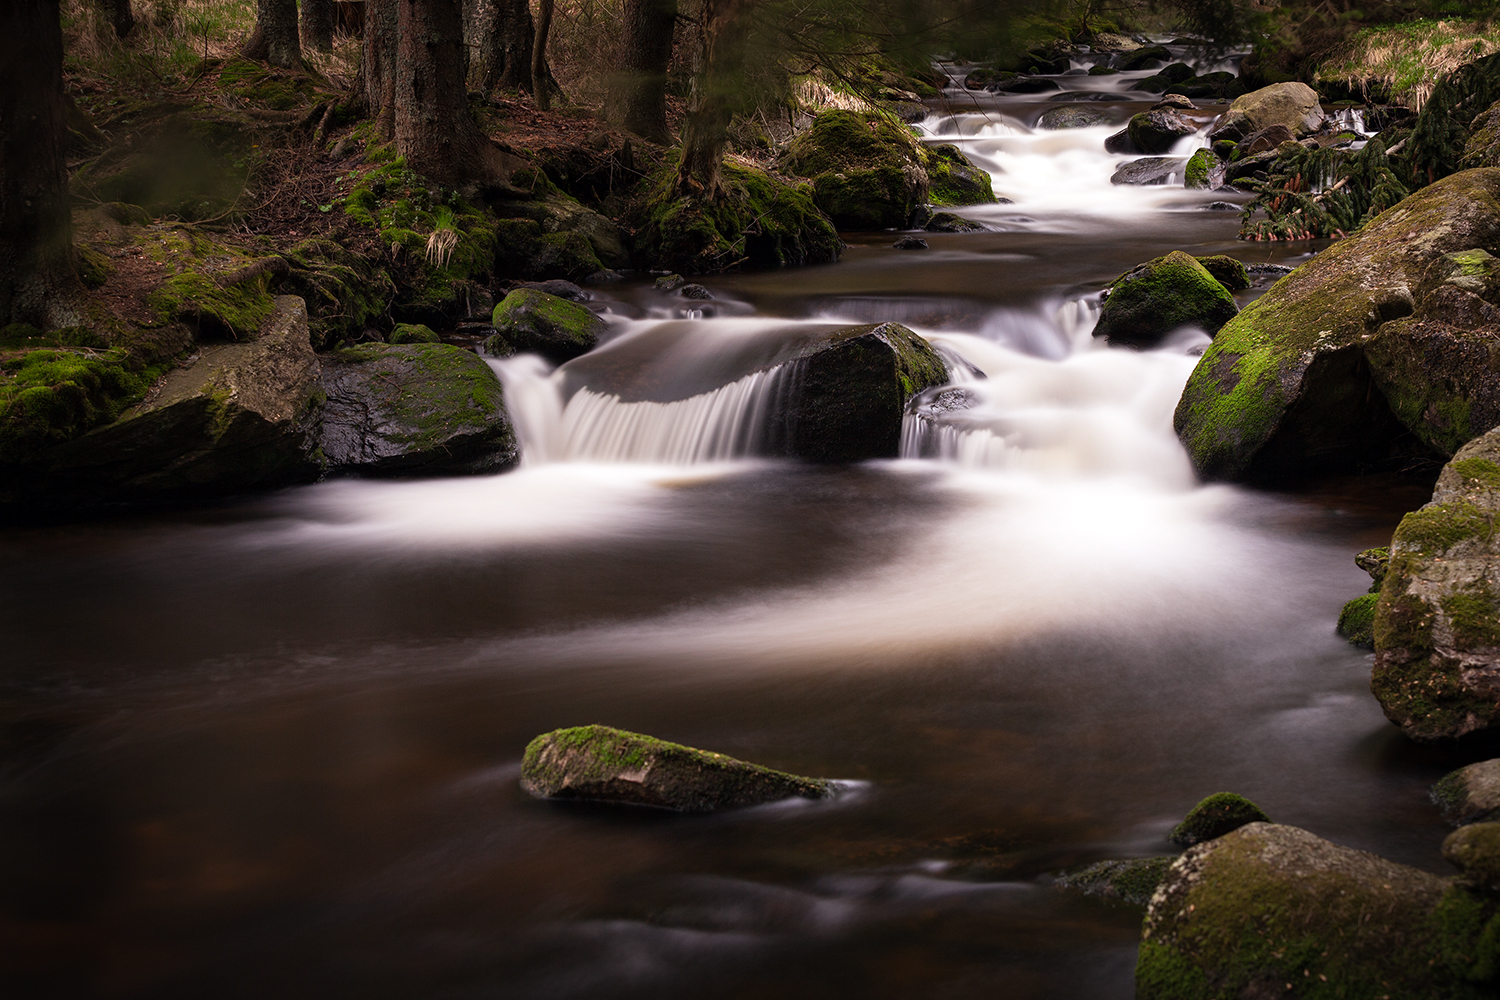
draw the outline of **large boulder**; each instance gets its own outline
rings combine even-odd
[[[1208,1000],[1216,998],[1327,997],[1475,998],[1493,996],[1500,974],[1493,922],[1498,908],[1494,899],[1451,886],[1445,879],[1360,851],[1338,846],[1296,827],[1254,822],[1224,836],[1190,848],[1173,865],[1152,898],[1143,929],[1136,975],[1136,997],[1140,1000]]]
[[[1168,153],[1178,140],[1197,131],[1197,125],[1174,109],[1167,108],[1143,112],[1132,117],[1127,126],[1127,132],[1133,146],[1141,152],[1153,155]]]
[[[1093,334],[1114,343],[1142,347],[1153,346],[1173,330],[1185,326],[1197,326],[1212,336],[1239,311],[1228,289],[1195,258],[1181,251],[1174,252],[1140,265],[1111,283]]]
[[[930,180],[921,146],[911,132],[884,119],[869,120],[855,112],[835,109],[819,113],[809,128],[794,138],[777,164],[785,172],[812,179],[814,203],[841,229],[859,230],[905,228],[916,208],[928,199]]]
[[[1457,826],[1480,822],[1500,821],[1500,757],[1475,763],[1451,772],[1438,781],[1432,788],[1432,799],[1439,807],[1445,820]]]
[[[559,364],[592,350],[607,329],[605,322],[587,306],[532,288],[517,288],[509,293],[494,309],[491,320],[496,333],[485,349],[491,354],[535,353]]]
[[[741,761],[731,757],[601,725],[557,729],[530,741],[523,756],[521,786],[531,795],[544,799],[597,801],[687,812],[708,812],[799,797],[813,799],[830,797],[835,785],[826,779],[803,777]]]
[[[989,173],[973,164],[956,145],[948,142],[922,146],[925,167],[929,178],[929,203],[940,206],[952,206],[995,203],[996,199]]]
[[[1454,174],[1414,194],[1284,278],[1222,328],[1189,379],[1176,411],[1175,425],[1200,475],[1208,479],[1274,481],[1318,471],[1355,470],[1408,459],[1414,454],[1444,454],[1487,429],[1500,412],[1500,381],[1494,377],[1496,330],[1485,326],[1486,302],[1451,278],[1432,284],[1428,275],[1449,274],[1448,265],[1432,270],[1447,255],[1500,245],[1500,169],[1488,168]],[[1468,313],[1455,316],[1448,303],[1458,297],[1468,304]]]
[[[632,262],[619,227],[606,217],[588,208],[574,198],[549,185],[543,196],[528,200],[502,202],[496,206],[497,211],[507,216],[529,219],[538,223],[544,234],[575,233],[586,240],[599,261],[607,268],[629,268]]]
[[[1374,630],[1376,655],[1371,685],[1387,716],[1415,740],[1434,741],[1500,728],[1500,534],[1494,526],[1500,513],[1500,427],[1464,446],[1442,471],[1430,503],[1403,518],[1392,539],[1389,562],[1376,611]]]
[[[317,451],[319,361],[311,346],[305,304],[296,296],[278,296],[270,316],[252,341],[199,346],[197,353],[162,377],[142,402],[121,414],[119,419],[64,443],[46,458],[46,492],[77,502],[155,501],[205,498],[317,479],[322,467]]]
[[[1121,164],[1112,174],[1110,180],[1113,185],[1124,185],[1147,186],[1167,184],[1184,175],[1186,169],[1187,159],[1180,157],[1143,157]]]
[[[468,474],[498,471],[514,464],[518,456],[517,442],[505,410],[501,383],[487,364],[474,353],[448,345],[419,343],[396,346],[375,343],[342,349],[324,358],[321,382],[326,398],[320,443],[331,472],[375,476],[402,475]]]
[[[1317,131],[1323,124],[1325,117],[1316,91],[1301,82],[1284,82],[1274,84],[1237,97],[1226,112],[1214,123],[1209,132],[1210,139],[1241,139],[1257,131],[1280,123],[1298,137]]]

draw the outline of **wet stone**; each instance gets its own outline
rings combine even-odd
[[[893,245],[894,248],[904,250],[919,250],[928,248],[928,244],[925,240],[915,236],[908,235],[900,238]]]

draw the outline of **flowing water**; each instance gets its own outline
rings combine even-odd
[[[927,236],[928,251],[894,251],[892,233],[854,234],[839,265],[710,279],[711,302],[665,297],[643,282],[609,290],[610,341],[557,371],[529,356],[495,362],[526,451],[523,467],[501,476],[412,482],[339,481],[197,511],[18,529],[1,534],[4,761],[0,839],[7,995],[117,997],[1130,997],[1140,911],[1057,889],[1048,874],[1089,860],[1166,853],[1168,828],[1204,794],[1232,789],[1317,834],[1439,872],[1442,828],[1424,790],[1457,759],[1408,746],[1367,694],[1370,657],[1332,634],[1339,607],[1369,583],[1351,560],[1425,499],[1423,484],[1388,478],[1321,483],[1293,495],[1198,484],[1171,430],[1172,407],[1206,337],[1187,329],[1151,353],[1106,348],[1089,336],[1103,282],[1170,248],[1298,263],[1310,247],[1236,244],[1237,214],[1206,207],[1224,195],[1108,183],[1121,158],[1101,152],[1109,128],[1031,131],[1050,95],[1002,98],[952,91],[924,128],[990,167],[1005,204],[962,211],[990,232]],[[540,803],[517,788],[522,747],[544,730],[599,721],[846,783],[838,799],[686,818]],[[899,460],[822,468],[768,459],[766,415],[797,382],[796,349],[831,323],[905,321],[937,346],[954,378],[910,407]],[[1127,87],[1139,75],[1059,78],[1120,119],[1151,102]]]

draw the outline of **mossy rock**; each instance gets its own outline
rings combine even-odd
[[[1214,187],[1213,176],[1220,164],[1218,158],[1210,149],[1199,149],[1189,158],[1185,168],[1184,179],[1184,187],[1190,189],[1200,189]]]
[[[393,328],[386,341],[391,344],[440,343],[440,336],[428,326],[420,324],[398,323]]]
[[[1053,130],[1093,127],[1110,124],[1115,120],[1109,112],[1096,106],[1074,104],[1051,108],[1042,114],[1035,125],[1038,129]]]
[[[200,340],[248,340],[271,317],[274,307],[270,285],[278,260],[258,257],[237,246],[208,237],[198,231],[157,224],[132,233],[134,245],[165,269],[168,276],[147,297],[147,305],[156,315],[159,323],[183,323]]]
[[[1456,826],[1474,823],[1500,821],[1500,758],[1475,763],[1451,772],[1435,783],[1431,791],[1431,798],[1438,806],[1445,820]]]
[[[599,316],[585,306],[532,288],[519,288],[510,292],[494,309],[492,323],[496,331],[495,338],[509,349],[502,351],[488,344],[486,349],[495,354],[521,352],[536,353],[558,364],[593,350],[608,327]]]
[[[1403,396],[1426,398],[1433,390],[1415,382],[1402,388],[1404,345],[1421,341],[1391,324],[1418,311],[1414,295],[1430,267],[1446,255],[1500,242],[1500,168],[1459,173],[1428,186],[1377,217],[1355,236],[1342,240],[1284,278],[1221,328],[1189,379],[1176,411],[1175,426],[1202,478],[1260,482],[1292,478],[1312,472],[1355,471],[1408,460],[1483,429],[1460,419],[1463,399],[1488,391],[1477,370],[1456,387],[1451,402],[1435,415],[1447,431],[1400,401]]]
[[[1286,126],[1294,136],[1304,136],[1320,128],[1325,118],[1316,91],[1301,82],[1284,82],[1270,85],[1236,97],[1230,107],[1214,124],[1209,131],[1209,139],[1214,140],[1227,138],[1238,140],[1267,127],[1278,124]]]
[[[241,100],[273,110],[284,111],[296,109],[311,103],[316,97],[316,81],[307,74],[273,68],[242,58],[234,58],[224,64],[219,73],[218,80],[219,87]]]
[[[1170,833],[1169,840],[1186,847],[1219,837],[1252,822],[1270,822],[1269,817],[1254,803],[1234,793],[1222,792],[1211,795],[1200,801]]]
[[[591,244],[585,236],[576,232],[545,232],[539,223],[531,219],[500,219],[496,224],[496,272],[503,277],[536,280],[543,280],[560,277],[574,281],[581,281],[603,270],[604,266],[595,253]]]
[[[502,386],[490,367],[473,352],[442,344],[421,343],[401,345],[370,344],[341,349],[324,358],[320,384],[326,396],[320,442],[331,473],[384,476],[492,473],[516,464],[519,448],[505,409]]]
[[[931,183],[921,145],[906,128],[881,118],[868,118],[850,111],[828,109],[818,114],[809,128],[794,138],[777,163],[783,172],[812,179],[814,202],[842,230],[905,229],[915,209],[928,200]],[[953,175],[954,162],[940,158],[950,174],[950,188],[962,177]]]
[[[1156,68],[1148,64],[1155,62],[1166,64],[1173,58],[1169,50],[1160,45],[1150,45],[1122,53],[1115,59],[1114,64],[1118,70],[1126,72]]]
[[[545,235],[575,233],[587,240],[592,252],[603,268],[624,269],[632,266],[632,260],[625,246],[623,233],[614,222],[549,184],[540,197],[525,201],[505,201],[496,208],[500,214],[536,221]]]
[[[1156,155],[1168,153],[1179,139],[1197,132],[1197,125],[1173,109],[1165,108],[1136,114],[1129,121],[1126,131],[1133,146],[1142,153]]]
[[[832,781],[803,777],[745,762],[727,756],[601,725],[556,729],[529,742],[523,757],[521,787],[533,796],[546,799],[594,801],[697,813],[754,805],[795,797],[814,799],[830,797],[834,790]]]
[[[923,146],[925,167],[929,178],[929,203],[939,206],[958,206],[978,204],[991,204],[996,202],[990,175],[970,161],[957,146],[949,142]]]
[[[1107,338],[1113,343],[1135,346],[1152,346],[1173,330],[1185,326],[1197,326],[1212,336],[1239,311],[1230,293],[1199,260],[1181,251],[1174,252],[1138,266],[1112,283],[1094,331],[1094,336]]]
[[[77,244],[75,248],[78,264],[79,275],[85,286],[91,288],[101,288],[116,270],[115,266],[106,255],[85,244]]]
[[[1337,633],[1353,645],[1374,650],[1374,619],[1379,595],[1373,594],[1365,594],[1351,600],[1345,604],[1340,614],[1336,629]]]
[[[1363,550],[1355,556],[1355,563],[1370,575],[1372,580],[1371,593],[1378,593],[1389,567],[1390,555],[1389,545]]]
[[[288,273],[280,277],[277,283],[279,290],[301,296],[307,303],[312,341],[316,349],[327,349],[342,339],[356,336],[387,314],[397,293],[396,285],[382,263],[357,256],[332,240],[311,237],[297,244],[282,255],[288,266]]]
[[[0,358],[0,469],[34,462],[48,449],[115,419],[120,413],[143,397],[155,374],[124,350],[98,351],[45,347]],[[5,347],[28,346],[26,342],[43,340],[42,331],[18,324],[4,328]]]
[[[1361,851],[1338,846],[1295,827],[1254,822],[1224,836],[1192,847],[1172,866],[1153,898],[1145,921],[1136,972],[1136,996],[1142,1000],[1213,1000],[1224,997],[1287,996],[1325,1000],[1347,997],[1462,1000],[1493,996],[1500,971],[1500,908],[1495,899],[1453,887],[1444,879]]]
[[[1500,102],[1497,102],[1473,119],[1459,164],[1460,170],[1480,167],[1500,167]]]
[[[1244,264],[1236,258],[1221,254],[1194,257],[1223,287],[1231,292],[1250,288],[1250,284],[1248,272]]]
[[[1500,893],[1500,822],[1478,822],[1464,826],[1450,834],[1443,842],[1443,856],[1462,871],[1462,880],[1468,886],[1487,893]],[[1500,958],[1500,939],[1490,942],[1490,959]],[[1492,981],[1500,981],[1500,974],[1492,977]]]
[[[1442,470],[1431,502],[1403,518],[1391,541],[1389,564],[1380,591],[1374,626],[1376,657],[1371,687],[1387,716],[1411,738],[1425,742],[1454,739],[1471,733],[1500,730],[1500,691],[1490,679],[1500,671],[1500,533],[1495,529],[1500,510],[1500,428],[1496,428],[1463,448]]]
[[[832,222],[817,208],[810,186],[790,182],[746,162],[729,159],[723,163],[723,194],[714,200],[676,195],[672,170],[663,170],[650,186],[650,194],[633,210],[637,229],[634,249],[641,265],[655,269],[697,273],[708,273],[741,266],[767,268],[836,262],[843,247]]]
[[[1144,907],[1148,905],[1153,894],[1174,861],[1174,856],[1127,860],[1112,860],[1098,862],[1060,876],[1056,882],[1061,887],[1080,891],[1087,895],[1093,895],[1116,899],[1135,906]]]

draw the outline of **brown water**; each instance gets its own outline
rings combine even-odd
[[[927,253],[892,251],[890,234],[848,235],[852,249],[838,266],[711,280],[721,318],[702,321],[707,342],[761,316],[766,327],[822,317],[907,319],[982,371],[980,421],[1008,442],[949,461],[918,459],[825,469],[754,460],[691,466],[555,461],[494,478],[409,483],[335,482],[204,510],[8,530],[0,535],[0,747],[0,898],[5,996],[106,997],[1130,997],[1140,911],[1055,889],[1048,874],[1084,861],[1167,852],[1165,833],[1198,798],[1223,789],[1250,795],[1276,819],[1437,872],[1442,830],[1426,786],[1462,759],[1408,746],[1367,693],[1370,657],[1332,634],[1339,607],[1368,586],[1352,554],[1387,539],[1400,514],[1426,500],[1425,484],[1396,478],[1342,479],[1286,496],[1190,483],[1165,423],[1190,357],[1089,350],[1065,304],[1141,260],[1173,248],[1297,259],[1311,248],[1235,244],[1236,215],[1201,211],[1182,190],[1160,193],[1185,205],[1091,215],[1037,212],[1007,232],[931,237]],[[838,799],[694,818],[556,805],[527,799],[516,782],[526,741],[556,726],[602,722],[850,783]],[[620,316],[670,316],[678,305],[631,286],[613,307]],[[652,321],[638,318],[619,337],[649,336]]]

